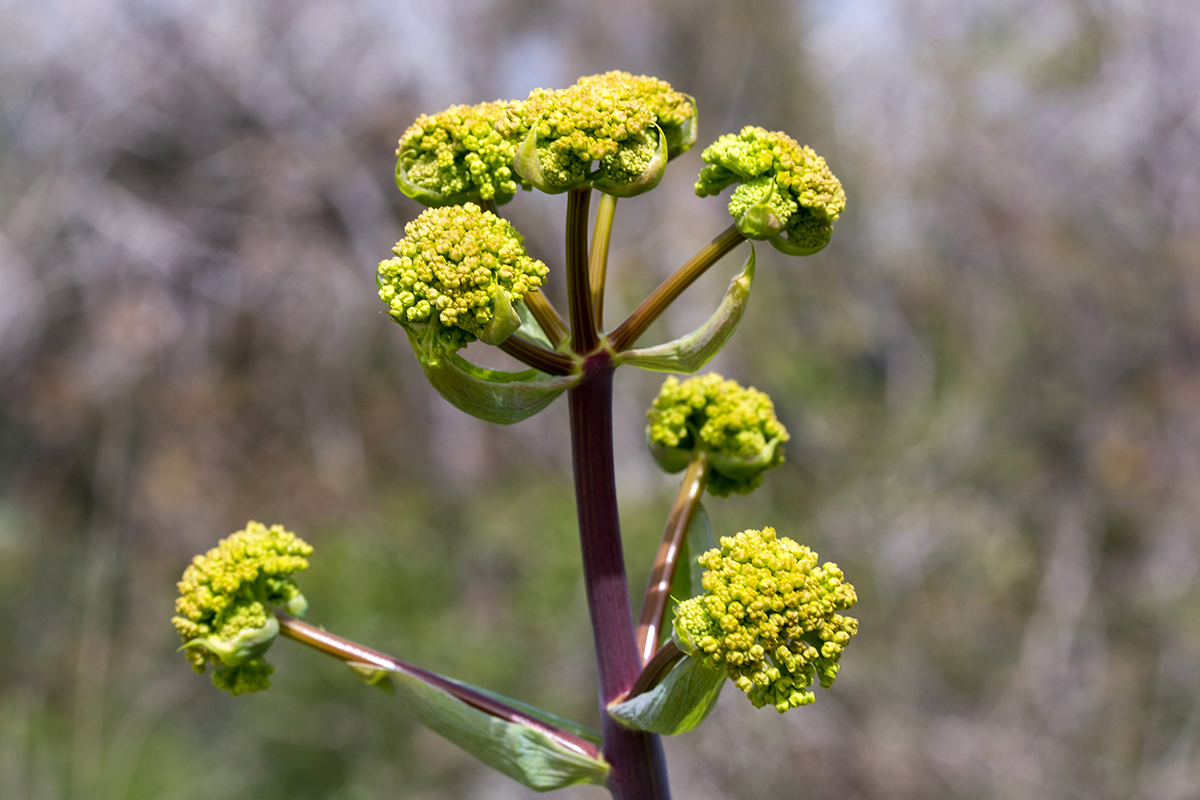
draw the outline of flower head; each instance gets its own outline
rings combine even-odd
[[[511,101],[504,116],[496,122],[496,130],[507,138],[520,141],[513,161],[517,173],[541,190],[553,193],[584,186],[594,186],[612,194],[627,196],[652,189],[661,178],[667,159],[667,140],[656,122],[656,114],[626,83],[600,80],[578,83],[564,90],[535,89],[525,101]],[[592,170],[592,162],[599,162],[599,168]]]
[[[694,99],[688,95],[675,91],[668,82],[649,76],[637,76],[621,71],[611,71],[604,73],[580,78],[577,85],[604,85],[616,91],[620,98],[638,101],[655,115],[657,124],[666,136],[670,159],[686,151],[695,143],[697,111]]]
[[[844,647],[857,631],[858,620],[837,613],[851,608],[857,600],[853,586],[845,582],[842,571],[831,561],[818,567],[816,553],[788,538],[777,538],[773,528],[748,530],[720,540],[720,548],[707,551],[698,560],[706,569],[702,580],[705,593],[678,604],[675,611],[674,638],[680,649],[714,668],[723,669],[757,708],[772,704],[780,713],[815,700],[811,687],[815,677],[825,689],[833,684]]]
[[[846,200],[841,184],[829,169],[824,159],[782,132],[770,132],[758,127],[746,126],[740,133],[724,135],[702,152],[705,165],[695,186],[697,196],[715,195],[734,182],[741,183],[730,199],[729,210],[739,229],[747,238],[768,240],[784,253],[806,255],[821,249],[829,242],[833,223],[844,209]]]
[[[379,294],[393,318],[416,335],[422,360],[431,363],[477,339],[498,345],[521,324],[512,304],[542,285],[548,270],[544,263],[527,256],[522,236],[505,220],[469,202],[465,205],[428,209],[405,226],[405,237],[393,247],[394,257],[380,262],[377,275]]]
[[[684,468],[695,451],[704,451],[712,463],[708,486],[711,493],[722,496],[732,493],[747,494],[760,485],[765,471],[782,463],[784,459],[781,443],[788,440],[789,434],[776,417],[773,404],[767,395],[753,388],[746,388],[715,373],[680,380],[672,376],[666,379],[648,414],[647,436],[653,453],[661,466],[670,473]]]
[[[506,111],[508,104],[503,101],[481,103],[473,106],[457,105],[431,116],[422,115],[404,132],[397,149],[397,183],[405,194],[428,206],[454,205],[473,200],[491,200],[500,205],[512,199],[519,185],[529,188],[511,169],[517,142],[506,138],[495,130],[495,123]]]
[[[234,695],[267,688],[272,668],[262,658],[278,634],[279,625],[268,606],[277,605],[297,616],[305,616],[307,602],[290,576],[307,568],[312,547],[278,524],[269,528],[252,520],[245,528],[220,541],[217,547],[194,559],[177,585],[180,595],[176,600],[176,616],[171,620],[184,642],[183,649],[194,669],[202,674],[208,664],[214,665],[213,683]]]

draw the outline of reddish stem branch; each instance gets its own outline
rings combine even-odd
[[[670,594],[670,590],[678,564],[683,542],[707,482],[709,459],[702,451],[696,451],[688,466],[667,520],[645,596],[638,628],[638,646],[643,662],[649,662],[657,651]]]
[[[710,267],[745,239],[733,224],[698,252],[655,290],[610,336],[610,342],[615,352],[622,352],[631,347],[649,327],[678,296]]]
[[[417,679],[495,717],[539,731],[581,754],[594,759],[600,757],[599,749],[594,743],[523,713],[489,696],[393,657],[338,636],[277,610],[274,615],[279,619],[281,633],[289,638],[349,663],[358,663],[404,674]]]
[[[498,346],[501,350],[528,365],[552,375],[569,375],[575,371],[575,365],[572,359],[559,353],[549,351],[516,335],[511,335]]]

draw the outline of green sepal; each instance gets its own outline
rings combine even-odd
[[[370,684],[382,687],[402,708],[419,722],[463,749],[494,769],[537,791],[548,791],[582,783],[604,785],[611,767],[601,757],[593,758],[543,731],[501,719],[478,709],[411,675],[364,664],[352,664],[351,669]],[[535,716],[554,725],[553,716],[540,711]],[[502,700],[516,707],[510,700]]]
[[[615,363],[656,371],[678,373],[695,373],[711,360],[723,347],[735,330],[745,310],[752,284],[755,268],[755,249],[751,242],[751,251],[741,271],[733,278],[719,307],[706,323],[693,332],[671,342],[654,347],[624,351],[614,357]]]
[[[541,411],[561,393],[579,381],[580,375],[551,376],[533,368],[517,372],[488,369],[475,365],[454,353],[442,356],[434,365],[420,360],[422,369],[428,381],[443,398],[462,411],[483,420],[499,424],[513,424]],[[405,327],[415,351],[420,353],[419,344],[414,333]]]
[[[734,481],[746,481],[763,472],[776,459],[776,451],[781,442],[781,438],[777,437],[770,440],[763,449],[750,458],[742,458],[714,453],[710,453],[714,471]]]
[[[493,300],[492,317],[480,332],[479,340],[489,345],[498,346],[520,327],[522,322],[507,293],[499,284],[493,284],[491,293]]]
[[[263,626],[255,628],[243,628],[232,638],[223,640],[214,635],[190,640],[180,647],[179,651],[192,648],[201,648],[214,656],[226,667],[239,667],[263,656],[275,641],[279,632],[279,621],[269,613]]]
[[[522,336],[535,344],[539,345],[552,352],[557,349],[553,344],[536,318],[530,310],[524,300],[520,300],[514,305],[520,321],[519,328]]]
[[[549,194],[558,194],[588,183],[587,165],[585,165],[580,180],[561,185],[549,182],[545,174],[538,148],[538,129],[542,119],[540,115],[531,126],[527,134],[515,151],[513,165],[514,172],[539,190]]]
[[[406,161],[416,155],[413,151],[405,151],[398,156],[395,175],[397,186],[403,194],[427,207],[441,207],[451,205],[458,205],[477,199],[478,191],[466,191],[453,195],[447,196],[436,191],[425,188],[411,180],[407,173],[408,165]]]
[[[776,191],[774,180],[769,182],[769,188],[758,201],[749,206],[742,214],[735,219],[735,224],[739,232],[749,239],[756,240],[764,240],[776,238],[784,228],[786,220],[780,219],[771,206],[770,202],[773,198]]]
[[[794,244],[789,241],[781,235],[769,237],[768,241],[775,249],[787,255],[794,256],[805,256],[814,254],[824,249],[830,240],[827,238],[824,243],[819,245],[806,247]]]
[[[681,547],[669,594],[676,602],[703,594],[702,580],[705,569],[698,561],[699,555],[717,546],[712,531],[710,520],[703,505],[699,503],[694,512]],[[660,633],[660,646],[672,637],[670,628],[664,626]]]
[[[667,137],[669,159],[673,159],[690,149],[697,140],[698,132],[698,107],[693,96],[684,94],[691,103],[693,113],[685,122],[678,126],[668,126],[663,129]]]
[[[603,168],[596,173],[596,177],[591,181],[591,185],[600,191],[618,198],[629,198],[654,189],[662,179],[669,157],[667,138],[661,128],[655,125],[658,136],[658,144],[655,152],[645,170],[635,179],[627,183],[618,183],[605,178]]]
[[[712,710],[726,681],[725,671],[704,666],[702,659],[684,656],[659,684],[649,691],[625,701],[609,705],[608,713],[626,727],[666,735],[685,733],[695,728]]]

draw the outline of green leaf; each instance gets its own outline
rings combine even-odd
[[[489,697],[550,725],[568,732],[599,745],[603,742],[601,734],[593,729],[569,719],[561,717],[529,704],[505,696],[487,689],[464,682],[446,678],[456,684]]]
[[[625,726],[654,733],[670,735],[688,732],[693,729],[707,716],[714,706],[726,679],[725,671],[706,667],[700,659],[685,656],[655,688],[628,700],[610,705],[607,710],[611,716]]]
[[[556,350],[550,339],[524,301],[520,300],[514,306],[520,320],[519,331],[523,337],[534,343],[539,345],[552,352]]]
[[[492,316],[479,335],[479,340],[490,345],[499,345],[520,327],[521,320],[506,292],[499,284],[494,284],[492,288],[493,307]]]
[[[662,372],[693,373],[699,370],[719,352],[734,332],[744,312],[753,280],[755,265],[755,251],[751,242],[751,251],[742,269],[732,280],[718,309],[706,323],[695,331],[671,342],[650,348],[628,350],[613,357],[616,363]]]
[[[541,730],[504,720],[480,710],[409,674],[366,664],[351,664],[351,668],[367,682],[382,687],[407,712],[427,727],[470,753],[492,768],[537,791],[548,791],[582,783],[604,785],[611,767],[601,758],[590,756],[574,746]],[[538,709],[532,716],[548,722],[557,718]],[[514,707],[525,706],[493,695]]]
[[[542,410],[560,394],[578,382],[580,375],[551,376],[538,370],[530,369],[517,372],[487,369],[471,363],[456,354],[440,357],[434,365],[421,360],[421,367],[428,381],[447,401],[464,412],[483,420],[499,424],[514,424]],[[412,332],[405,328],[411,343],[419,355],[419,343]]]

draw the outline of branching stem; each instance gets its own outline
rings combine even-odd
[[[575,362],[570,358],[562,354],[549,351],[516,335],[511,335],[498,346],[501,350],[528,365],[552,375],[568,375],[573,373],[575,369]]]
[[[593,306],[597,327],[603,329],[603,310],[609,245],[617,200],[615,196],[602,193],[599,202],[589,257],[589,271]]]
[[[657,651],[671,589],[685,537],[707,482],[709,467],[709,457],[697,449],[689,463],[667,520],[645,596],[637,632],[639,652],[643,662],[649,662]]]
[[[539,731],[590,758],[597,758],[600,750],[594,743],[523,713],[489,696],[393,657],[328,632],[276,609],[275,615],[280,622],[280,634],[351,664],[358,663],[411,676],[495,717]]]
[[[569,337],[569,330],[561,315],[546,296],[539,290],[525,294],[524,300],[527,307],[556,348]]]
[[[649,327],[678,296],[710,267],[745,239],[733,224],[698,252],[655,290],[610,336],[610,342],[615,352],[622,352],[631,347]]]

